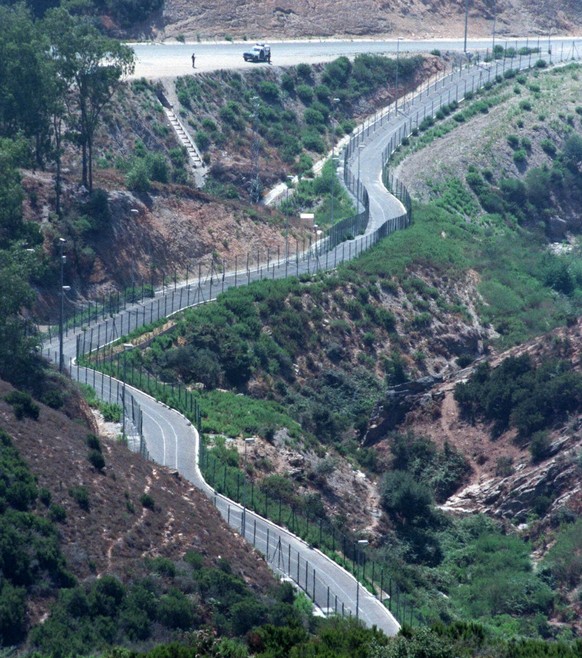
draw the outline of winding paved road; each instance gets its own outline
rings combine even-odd
[[[383,166],[392,150],[425,116],[433,115],[442,104],[461,99],[466,92],[482,85],[509,65],[498,62],[490,66],[470,66],[433,81],[407,98],[399,99],[398,112],[394,106],[372,117],[358,129],[345,148],[345,176],[353,190],[364,185],[369,195],[370,218],[365,233],[326,252],[325,240],[300,256],[263,266],[257,270],[233,272],[177,285],[170,290],[158,291],[154,298],[126,309],[112,318],[98,318],[82,332],[68,332],[64,341],[64,352],[72,377],[90,384],[104,400],[120,400],[122,385],[117,380],[77,366],[73,363],[76,355],[89,352],[118,339],[133,329],[193,305],[210,301],[223,290],[263,278],[278,278],[331,268],[356,256],[386,234],[408,225],[403,205],[385,189],[381,177]],[[371,595],[348,573],[324,555],[284,529],[218,494],[206,484],[198,468],[199,437],[197,431],[185,417],[135,388],[126,388],[141,410],[144,436],[150,458],[160,464],[176,469],[213,499],[217,507],[230,525],[263,553],[274,570],[292,579],[323,609],[340,614],[357,616],[368,626],[376,625],[390,636],[397,633],[400,626],[381,601]],[[54,339],[43,346],[47,355],[58,363],[58,342]],[[519,63],[524,68],[532,63],[523,58]],[[144,46],[155,53],[164,51],[152,46]],[[516,69],[517,60],[510,65]]]

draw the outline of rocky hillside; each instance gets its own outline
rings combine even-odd
[[[393,37],[399,35],[414,38],[461,38],[464,33],[464,19],[465,3],[461,0],[446,2],[439,0],[362,0],[352,3],[341,0],[285,0],[276,2],[271,0],[193,2],[189,0],[166,0],[163,13],[149,35],[155,38],[174,38],[182,36],[189,40],[204,40],[228,37],[255,39],[288,39],[310,37]],[[495,6],[497,11],[497,30],[500,35],[516,35],[558,33],[575,33],[582,20],[582,9],[576,0],[547,0],[541,3],[534,0],[476,0],[470,3],[470,35],[475,36],[491,35]]]

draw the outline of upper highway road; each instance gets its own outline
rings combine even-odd
[[[133,77],[159,78],[180,76],[192,73],[191,54],[196,52],[196,73],[224,69],[245,69],[269,65],[244,62],[242,54],[253,43],[245,42],[192,43],[165,43],[150,42],[131,44],[136,55],[136,66]],[[272,42],[272,66],[290,66],[302,63],[312,64],[326,62],[341,56],[352,58],[361,53],[395,55],[399,53],[426,53],[434,50],[463,52],[464,39],[443,39],[421,40],[398,39],[382,40],[313,40]],[[495,44],[517,48],[528,46],[539,48],[543,57],[550,50],[555,50],[574,44],[578,48],[582,48],[582,39],[569,37],[544,37],[536,36],[507,39],[496,37]],[[484,51],[493,47],[493,39],[470,39],[467,43],[468,52]]]

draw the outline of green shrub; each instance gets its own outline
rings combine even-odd
[[[69,488],[69,494],[75,501],[79,506],[79,507],[85,511],[90,511],[90,504],[89,493],[86,487],[80,485]]]
[[[511,134],[507,136],[507,141],[510,147],[514,150],[518,148],[520,141],[518,136],[514,134]]]
[[[305,84],[301,84],[296,87],[296,91],[298,98],[306,105],[310,105],[313,101],[314,97],[313,88]]]
[[[59,523],[63,523],[66,519],[66,510],[62,506],[55,504],[51,504],[49,508],[49,516],[52,521]]]
[[[155,508],[155,502],[153,498],[150,494],[146,493],[144,493],[140,498],[140,502],[144,508],[151,509],[149,510],[154,510]]]
[[[149,191],[151,187],[151,182],[149,176],[148,168],[145,160],[140,158],[135,160],[127,174],[125,180],[126,185],[129,189],[138,193],[145,193]]]
[[[108,403],[104,402],[102,403],[98,403],[98,407],[103,415],[103,417],[106,422],[121,422],[122,407],[115,403]]]
[[[173,629],[188,630],[193,626],[197,619],[193,605],[186,595],[182,592],[176,589],[172,589],[169,593],[161,596],[158,602],[158,620],[162,625]]]
[[[550,452],[550,442],[548,434],[546,431],[539,431],[534,433],[530,440],[529,449],[533,463],[539,463],[548,457]]]
[[[495,469],[495,475],[498,477],[508,477],[514,473],[513,461],[512,457],[508,456],[502,456],[497,459]]]
[[[318,153],[325,153],[325,145],[321,137],[317,133],[308,131],[302,134],[302,139],[303,145],[306,150],[311,151]]]
[[[105,460],[101,451],[92,449],[89,453],[88,459],[91,464],[96,470],[101,471],[105,468]]]
[[[261,97],[265,100],[270,103],[276,103],[280,100],[280,96],[279,87],[275,83],[268,81],[264,80],[260,82],[258,87],[258,91]]]
[[[209,135],[204,131],[200,130],[196,132],[195,138],[195,142],[198,148],[202,151],[207,151],[211,143],[211,139]]]
[[[177,572],[176,567],[173,561],[167,558],[161,557],[156,557],[148,561],[148,565],[152,571],[162,576],[169,578],[175,578]]]
[[[521,148],[514,151],[513,156],[513,160],[515,164],[520,165],[526,162],[527,162],[527,154],[525,150]]]
[[[311,108],[307,108],[304,113],[304,121],[309,125],[318,125],[324,123],[324,117],[321,112],[315,109]]]
[[[428,487],[420,483],[408,472],[398,470],[388,472],[384,477],[382,482],[381,495],[382,506],[391,517],[396,521],[413,523],[429,517],[432,503],[432,498]]]
[[[26,417],[30,418],[34,420],[38,420],[40,412],[40,408],[33,400],[29,394],[21,391],[13,390],[4,397],[5,401],[12,406],[15,415],[18,420],[21,420]]]
[[[86,439],[87,445],[89,449],[94,450],[101,452],[102,448],[101,449],[101,444],[99,439],[96,435],[91,433],[87,435]]]
[[[557,153],[557,147],[550,139],[545,139],[540,142],[540,146],[544,152],[548,154],[550,157],[554,158]]]

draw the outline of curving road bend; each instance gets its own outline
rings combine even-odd
[[[461,69],[432,82],[400,103],[400,108],[390,107],[372,118],[357,131],[346,146],[345,161],[353,182],[356,162],[359,180],[367,188],[370,204],[370,218],[365,233],[328,251],[315,249],[289,259],[264,265],[255,270],[233,272],[177,285],[171,290],[158,291],[154,298],[132,306],[109,318],[97,318],[81,332],[67,332],[62,346],[72,376],[79,381],[90,384],[104,400],[120,400],[122,383],[95,371],[81,368],[74,362],[76,355],[87,353],[118,339],[134,329],[194,305],[207,302],[226,289],[265,278],[280,278],[334,268],[340,263],[351,259],[375,243],[380,230],[389,224],[391,230],[405,226],[401,221],[404,207],[382,184],[381,173],[388,154],[427,116],[432,116],[440,106],[454,99],[460,101],[466,91],[475,89],[504,71],[497,62],[489,67],[473,66]],[[206,484],[198,468],[199,437],[197,431],[185,417],[138,390],[128,386],[126,394],[131,394],[141,410],[144,436],[150,459],[176,470],[211,497],[227,522],[265,555],[274,570],[295,581],[325,612],[359,617],[367,626],[375,625],[389,635],[397,634],[400,626],[381,601],[371,595],[343,568],[284,529],[218,494]],[[58,363],[58,342],[54,339],[44,345],[46,355]],[[519,61],[520,68],[526,68],[529,62]]]

